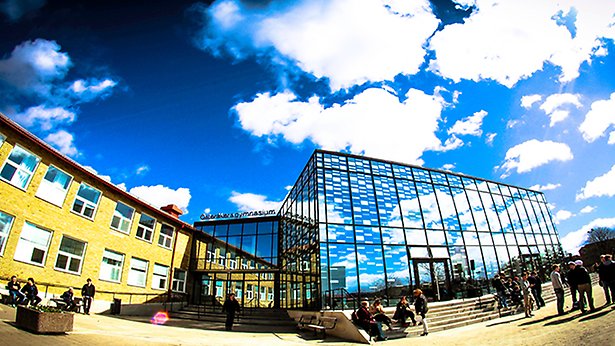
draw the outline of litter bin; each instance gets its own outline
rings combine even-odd
[[[115,298],[114,297],[111,307],[111,314],[118,315],[120,314],[121,310],[121,299]]]

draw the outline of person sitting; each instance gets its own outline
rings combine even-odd
[[[34,306],[35,306],[40,303],[42,299],[38,296],[38,290],[36,286],[35,282],[33,278],[28,278],[27,282],[21,290],[21,291],[25,296],[27,301],[26,304],[29,303]]]
[[[384,310],[380,299],[376,299],[373,304],[370,311],[374,317],[375,321],[383,323],[387,326],[389,330],[392,330],[392,322],[391,318],[387,316]]]
[[[16,276],[12,276],[10,281],[8,282],[7,286],[11,299],[11,303],[13,306],[17,305],[22,304],[25,298],[25,296],[21,291],[20,293],[21,287]]]
[[[60,297],[65,304],[66,304],[64,308],[65,310],[72,311],[75,309],[76,305],[74,302],[74,295],[73,288],[69,286],[69,289],[63,293]]]
[[[368,307],[369,305],[367,301],[361,301],[361,307],[356,311],[357,320],[357,324],[367,332],[371,336],[376,336],[378,341],[382,341],[387,339],[384,335],[382,328],[382,323],[375,321],[373,315],[369,312]]]
[[[396,307],[396,310],[394,314],[393,319],[398,321],[403,327],[407,327],[408,323],[406,321],[409,316],[411,320],[413,325],[416,325],[415,315],[412,311],[408,302],[406,296],[402,296]]]

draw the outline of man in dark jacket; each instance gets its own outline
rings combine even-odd
[[[42,298],[38,297],[38,290],[36,286],[35,282],[33,278],[28,278],[26,285],[25,284],[21,291],[25,295],[27,302],[34,306],[41,302]]]
[[[83,286],[81,291],[84,307],[84,313],[88,315],[89,315],[90,310],[93,298],[94,298],[96,290],[95,291],[95,287],[92,283],[92,279],[88,278],[87,283]]]
[[[583,263],[580,259],[575,262],[575,276],[577,280],[579,296],[579,306],[583,314],[586,312],[585,301],[586,297],[591,312],[595,310],[593,302],[592,291],[591,278],[587,269],[583,265]]]
[[[367,331],[370,336],[376,336],[378,341],[383,341],[387,339],[384,335],[382,328],[382,323],[375,321],[374,316],[368,311],[369,303],[366,301],[361,301],[361,307],[356,311],[357,320],[357,324],[366,331]]]
[[[508,308],[507,297],[506,299],[507,291],[506,293],[507,290],[499,274],[496,274],[493,279],[492,282],[492,287],[496,290],[498,299],[501,307],[506,308]]]
[[[422,317],[423,332],[420,336],[428,336],[428,328],[426,318],[426,314],[428,310],[427,300],[423,293],[421,289],[416,289],[413,291],[415,302],[414,302],[416,314]]]
[[[235,298],[235,293],[229,293],[228,297],[224,303],[222,309],[223,312],[226,312],[227,316],[225,326],[226,331],[232,331],[233,322],[234,324],[235,313],[240,311],[240,307],[239,303]]]
[[[66,310],[71,311],[75,308],[73,287],[69,287],[69,289],[63,293],[60,297],[65,304],[66,304],[65,309]]]
[[[21,287],[18,281],[16,276],[12,276],[10,281],[8,282],[7,286],[11,299],[13,305],[17,305],[21,304],[24,300],[25,299],[25,295],[20,291]]]
[[[535,271],[532,271],[530,276],[528,277],[528,281],[530,285],[531,292],[534,297],[536,302],[537,308],[538,309],[545,306],[545,303],[541,295],[542,295],[542,281]]]
[[[569,260],[568,264],[569,270],[566,276],[567,283],[568,283],[571,294],[572,302],[572,306],[571,311],[575,310],[579,308],[579,303],[577,299],[577,295],[578,279],[577,280],[578,273],[574,270],[576,266],[575,262]]]
[[[599,274],[600,284],[603,288],[606,300],[606,305],[608,305],[615,302],[615,263],[612,262],[610,254],[600,256],[601,262],[597,269]]]

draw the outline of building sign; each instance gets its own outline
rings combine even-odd
[[[243,212],[229,213],[207,214],[202,214],[200,217],[201,220],[230,219],[236,219],[252,217],[257,216],[266,216],[277,215],[278,212],[275,210],[262,210],[258,211],[251,211]]]

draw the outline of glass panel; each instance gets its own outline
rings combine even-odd
[[[346,173],[337,171],[325,171],[326,201],[326,209],[327,221],[330,223],[352,224],[352,212],[350,198],[348,177]]]
[[[448,249],[445,247],[431,247],[430,249],[431,253],[431,257],[436,258],[449,258],[449,256]]]
[[[383,243],[388,244],[398,244],[403,245],[405,244],[404,231],[403,229],[399,228],[382,228],[382,231]]]
[[[272,249],[273,245],[272,240],[272,235],[259,235],[257,241],[257,251],[256,256],[259,257],[271,257]]]
[[[393,297],[398,297],[402,295],[402,292],[409,283],[408,257],[405,246],[388,246],[384,245],[384,253],[387,275],[387,282],[389,289],[388,296]]]
[[[423,228],[423,222],[421,214],[421,207],[420,209],[418,198],[414,184],[412,181],[400,180],[396,180],[397,184],[399,197],[399,202],[401,207],[403,218],[403,223],[405,227]]]
[[[334,242],[339,242],[354,243],[354,236],[353,227],[349,225],[348,226],[340,225],[328,224],[328,237],[329,241]]]
[[[375,295],[382,296],[385,292],[385,280],[383,259],[381,246],[367,245],[358,245],[357,249],[359,261],[359,270],[360,286],[362,294],[370,297]]]
[[[330,280],[331,288],[346,288],[350,293],[358,293],[356,254],[354,244],[329,244],[330,268]]]
[[[94,204],[98,204],[98,201],[100,197],[100,192],[97,190],[87,185],[82,183],[77,194],[77,195],[90,202]]]
[[[426,232],[422,229],[406,229],[406,237],[408,244],[413,245],[427,245],[427,241],[425,233]]]
[[[351,173],[350,176],[350,181],[354,219],[355,224],[360,225],[379,225],[378,215],[374,193],[374,187],[370,175]]]
[[[243,234],[246,235],[251,235],[256,234],[257,224],[258,223],[245,223],[243,227]]]
[[[401,215],[401,211],[399,207],[399,202],[397,198],[397,194],[394,180],[390,178],[379,177],[375,176],[374,181],[381,225],[386,226],[395,226],[402,227]]]
[[[417,189],[419,195],[420,203],[422,210],[426,228],[430,228],[441,229],[443,228],[437,201],[435,195],[432,185],[423,183],[416,183]]]
[[[455,188],[451,188],[453,198],[461,225],[461,230],[475,230],[474,222],[471,210],[464,190]]]
[[[0,212],[0,257],[4,252],[4,251],[8,237],[14,217],[10,215]]]
[[[434,231],[428,230],[426,231],[427,235],[427,239],[429,243],[429,245],[447,245],[446,242],[445,232],[441,231]]]
[[[453,230],[457,230],[461,229],[458,221],[457,214],[453,200],[448,187],[444,186],[436,185],[435,190],[443,221],[445,229]]]
[[[234,236],[240,236],[242,231],[242,224],[230,224],[229,227],[228,231],[228,235],[229,237]]]
[[[488,227],[483,207],[482,206],[481,200],[478,192],[467,190],[467,194],[473,214],[476,225],[478,231],[489,231],[489,227]]]
[[[412,258],[430,258],[428,250],[426,247],[410,247],[410,254]]]
[[[378,227],[367,227],[355,226],[356,242],[359,243],[378,244],[382,243],[380,236],[380,232]]]

